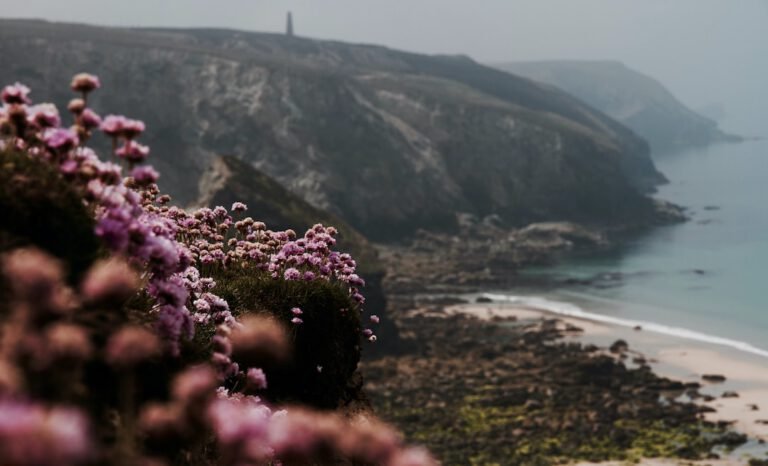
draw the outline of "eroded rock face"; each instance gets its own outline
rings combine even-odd
[[[566,94],[478,64],[467,58],[417,55],[376,47],[231,31],[102,28],[40,22],[3,20],[0,24],[0,82],[22,81],[35,88],[35,99],[66,103],[71,93],[58,84],[84,69],[99,75],[105,89],[93,95],[93,107],[104,115],[116,108],[145,121],[149,129],[143,139],[152,147],[153,162],[162,172],[161,186],[183,203],[197,199],[198,181],[216,154],[229,154],[252,164],[313,205],[339,215],[368,237],[385,240],[400,238],[425,226],[446,232],[457,227],[455,211],[469,212],[482,217],[497,215],[504,224],[521,225],[536,221],[560,220],[609,224],[653,216],[652,204],[638,192],[664,180],[651,163],[646,144],[626,128]]]

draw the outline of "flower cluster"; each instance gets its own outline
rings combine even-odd
[[[2,270],[12,286],[9,313],[0,326],[3,337],[0,347],[0,456],[7,465],[30,465],[89,464],[96,459],[110,464],[118,459],[127,464],[176,464],[180,450],[200,455],[200,444],[215,452],[216,464],[308,464],[342,458],[369,464],[415,466],[436,464],[424,451],[405,447],[396,432],[375,420],[362,418],[350,423],[339,416],[296,407],[275,411],[254,395],[268,385],[263,370],[251,368],[243,375],[238,392],[221,387],[221,372],[211,362],[188,366],[176,375],[167,374],[168,401],[140,396],[138,377],[146,367],[163,367],[163,354],[158,336],[146,328],[128,323],[107,331],[104,339],[80,320],[89,309],[107,309],[135,291],[138,280],[136,272],[125,262],[114,258],[94,265],[77,290],[65,285],[62,264],[37,250],[18,250],[3,257]],[[291,348],[287,334],[276,321],[252,315],[232,330],[231,338],[215,342],[221,352],[245,365],[278,365],[284,363]],[[104,394],[111,384],[89,388],[83,385],[95,368],[102,377],[105,373],[105,366],[120,381],[114,394]],[[105,399],[119,399],[116,406],[94,406],[92,399],[97,393]],[[116,421],[105,421],[92,413],[117,411]],[[190,464],[198,464],[202,457],[191,457]],[[110,435],[94,435],[107,429]]]
[[[177,464],[181,450],[192,463],[215,451],[216,464],[267,464],[323,461],[329,455],[369,463],[409,466],[435,464],[423,450],[405,448],[394,431],[373,421],[349,423],[338,417],[297,408],[274,412],[256,396],[269,385],[264,369],[286,363],[292,346],[286,329],[275,321],[258,316],[237,321],[225,300],[213,293],[216,284],[210,273],[234,268],[260,274],[274,281],[336,281],[348,289],[351,303],[361,311],[364,281],[356,274],[356,264],[350,255],[334,251],[336,229],[317,224],[298,239],[292,230],[274,232],[250,218],[235,220],[224,207],[188,212],[169,205],[170,197],[160,194],[156,184],[159,174],[150,166],[142,165],[150,150],[135,140],[146,129],[142,122],[114,115],[102,119],[88,107],[88,95],[102,85],[97,77],[83,73],[74,77],[70,87],[80,95],[67,105],[75,124],[63,128],[61,115],[53,104],[32,105],[27,87],[17,83],[0,91],[0,150],[11,150],[53,165],[81,196],[96,221],[95,232],[111,255],[93,266],[76,289],[65,284],[62,264],[37,250],[21,250],[3,257],[3,271],[12,293],[0,315],[0,458],[8,465],[87,464],[118,459],[127,463]],[[205,363],[183,369],[179,374],[165,373],[170,397],[159,400],[142,397],[138,378],[147,367],[171,367],[167,360],[179,354],[181,340],[192,337],[197,325],[215,328],[210,341],[213,357]],[[118,318],[127,300],[139,292],[150,298],[154,327]],[[86,144],[97,128],[113,140],[113,162],[102,161]],[[96,392],[85,382],[95,376],[115,378]],[[291,308],[293,326],[302,324],[303,310]],[[248,207],[235,202],[230,211],[241,216]],[[96,325],[105,319],[117,322],[105,328]],[[364,335],[374,342],[373,330],[365,329]]]

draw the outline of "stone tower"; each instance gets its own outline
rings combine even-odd
[[[290,37],[294,36],[293,23],[292,18],[292,14],[290,11],[287,13],[286,28],[286,35]]]

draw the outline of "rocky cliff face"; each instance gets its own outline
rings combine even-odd
[[[0,22],[0,83],[23,81],[35,89],[35,99],[65,103],[70,94],[59,83],[83,69],[99,75],[106,90],[94,94],[93,106],[104,115],[117,108],[149,125],[144,141],[152,146],[154,163],[162,171],[161,186],[184,203],[197,199],[198,181],[216,154],[231,154],[278,180],[280,184],[314,205],[342,217],[368,237],[384,240],[401,238],[421,227],[451,231],[459,211],[481,216],[496,215],[508,226],[555,219],[595,224],[616,224],[653,215],[653,206],[640,192],[664,180],[651,163],[646,143],[617,122],[560,91],[478,64],[467,58],[417,55],[376,47],[234,31],[121,29],[11,20]]]
[[[684,105],[660,83],[652,78],[631,69],[619,62],[611,61],[544,61],[509,63],[498,65],[499,69],[555,86],[573,95],[624,124],[649,141],[655,153],[662,153],[692,146],[705,145],[717,142],[741,140],[737,136],[728,135],[719,130],[716,122],[691,110]]]

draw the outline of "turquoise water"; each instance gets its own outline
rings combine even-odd
[[[611,319],[651,322],[672,330],[667,333],[697,332],[693,335],[730,339],[731,346],[743,342],[768,351],[768,141],[750,141],[739,144],[724,144],[673,154],[657,160],[657,166],[671,181],[661,188],[656,196],[689,208],[690,222],[659,228],[631,240],[619,250],[582,258],[573,257],[552,268],[533,270],[527,273],[551,275],[560,278],[592,278],[603,275],[597,286],[562,286],[546,298],[564,301]],[[611,279],[619,273],[622,279]]]

